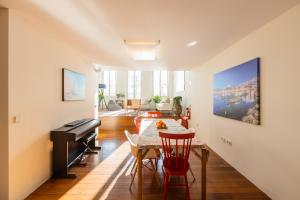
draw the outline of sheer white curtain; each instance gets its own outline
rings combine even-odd
[[[154,93],[154,95],[163,96],[167,96],[168,94],[168,71],[164,70],[162,71],[154,71],[153,74]]]
[[[166,71],[161,71],[161,96],[167,96],[168,94],[168,72]]]
[[[160,95],[160,71],[154,71],[153,74],[153,78],[154,90],[154,94],[155,96]]]
[[[104,91],[104,95],[107,96],[116,96],[116,71],[104,71],[103,79],[104,81],[105,86],[106,84],[106,89]]]
[[[129,99],[140,99],[141,97],[141,71],[128,71],[128,89],[127,94]]]

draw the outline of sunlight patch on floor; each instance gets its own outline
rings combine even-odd
[[[85,176],[59,199],[72,199],[76,194],[76,197],[82,196],[84,200],[85,199],[106,199],[108,195],[114,186],[120,176],[125,173],[126,170],[131,163],[131,159],[127,159],[130,154],[130,146],[128,142],[124,142],[110,155]]]

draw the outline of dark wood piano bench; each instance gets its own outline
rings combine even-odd
[[[95,132],[91,134],[79,141],[84,145],[85,149],[84,150],[84,155],[85,153],[90,154],[97,154],[98,152],[93,150],[100,150],[101,148],[102,147],[98,147],[94,145],[94,142],[97,136],[97,135]],[[92,146],[91,147],[90,142],[92,142]]]

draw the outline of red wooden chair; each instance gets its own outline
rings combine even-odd
[[[191,112],[190,107],[187,111],[187,114],[186,114],[190,121],[191,117]]]
[[[161,112],[153,111],[149,111],[151,112],[147,112],[148,117],[155,118],[161,118],[163,116]]]
[[[189,129],[189,120],[188,122],[189,118],[188,116],[182,116],[181,119],[181,125],[187,129]]]
[[[186,199],[190,200],[189,191],[187,177],[187,173],[190,168],[188,160],[189,158],[191,143],[195,135],[195,133],[178,134],[174,134],[159,132],[159,136],[161,137],[163,149],[164,157],[163,161],[164,183],[164,194],[163,199],[166,200],[167,196],[169,178],[172,176],[184,176],[184,184],[178,185],[173,185],[177,187],[184,186],[186,189]]]
[[[141,132],[140,131],[141,122],[141,118],[138,116],[137,115],[134,119],[134,123],[136,127],[137,133]]]

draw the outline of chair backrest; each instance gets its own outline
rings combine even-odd
[[[132,100],[131,99],[127,99],[126,105],[129,106],[133,105],[132,104]]]
[[[140,131],[141,121],[141,117],[140,116],[136,116],[134,119],[134,124],[135,122],[136,129],[139,134]]]
[[[162,117],[162,113],[161,112],[153,111],[149,111],[148,113],[147,111],[147,116],[153,118],[158,118]]]
[[[175,134],[169,133],[159,132],[159,136],[161,137],[163,149],[164,156],[164,160],[165,164],[171,167],[175,170],[182,170],[187,168],[188,166],[188,161],[190,153],[191,142],[195,135],[195,133],[185,133]]]
[[[189,108],[187,111],[187,116],[189,119],[190,121],[191,117],[191,110]]]
[[[139,136],[137,134],[133,134],[126,130],[125,129],[124,133],[131,147],[131,152],[133,156],[137,156],[137,150],[138,152],[137,145],[137,144]]]
[[[181,125],[187,129],[189,128],[189,124],[188,120],[189,120],[188,116],[182,116],[181,119]]]
[[[137,108],[140,108],[141,104],[141,99],[127,99],[127,105],[126,103],[127,107]]]

